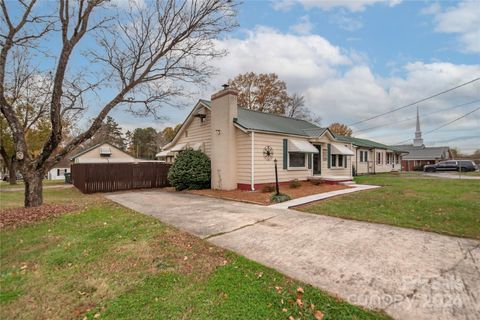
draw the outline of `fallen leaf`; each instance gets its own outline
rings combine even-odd
[[[283,312],[285,313],[289,311],[288,310],[287,308],[283,308],[282,311]]]
[[[99,318],[100,317],[100,313],[96,313],[94,316],[94,318]]]
[[[315,319],[318,320],[322,320],[324,316],[324,315],[321,311],[317,310],[314,315]]]
[[[297,300],[301,300],[303,296],[304,291],[303,288],[299,287],[298,289],[297,287]]]
[[[299,307],[303,307],[303,303],[301,299],[297,299],[296,302],[296,303]]]

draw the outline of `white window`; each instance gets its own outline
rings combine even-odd
[[[382,152],[377,152],[377,164],[383,164],[384,157]]]
[[[366,151],[360,151],[360,162],[367,162],[368,160],[368,152]]]
[[[66,169],[57,169],[57,176],[64,176],[66,172],[67,174],[68,172],[68,170]]]
[[[331,155],[331,167],[334,168],[343,168],[344,166],[346,161],[346,157],[343,155],[338,155],[334,154],[336,155]]]
[[[306,161],[307,155],[306,153],[294,152],[289,152],[289,168],[305,168],[306,166]]]

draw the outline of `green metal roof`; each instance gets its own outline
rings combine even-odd
[[[369,148],[386,149],[401,152],[402,150],[398,148],[373,141],[371,140],[352,137],[337,135],[335,135],[335,138],[340,141],[351,143],[356,146],[361,147]]]
[[[320,127],[307,121],[274,114],[266,113],[242,108],[238,108],[238,117],[233,121],[246,130],[255,130],[279,133],[296,135],[310,137],[319,137],[328,129]],[[360,147],[384,149],[401,152],[401,149],[391,146],[386,145],[370,140],[344,136],[338,135],[334,135],[337,140],[353,144]],[[210,108],[211,102],[207,100],[199,100]]]
[[[238,115],[234,122],[246,130],[254,130],[288,134],[304,136],[320,136],[325,132],[326,128],[322,128],[304,120],[296,119],[280,115],[251,110],[239,107],[238,110]],[[211,101],[201,99],[200,102],[209,107],[211,106]]]
[[[283,116],[245,109],[243,108],[238,108],[238,117],[233,121],[242,127],[248,130],[255,130],[272,132],[296,135],[305,136],[310,136],[307,132],[309,130],[325,130],[305,120],[296,119]]]

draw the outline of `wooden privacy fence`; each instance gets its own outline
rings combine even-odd
[[[74,186],[84,193],[109,192],[121,190],[125,190],[147,188],[156,188],[169,186],[167,176],[170,164],[155,162],[140,162],[138,163],[80,163],[71,165],[72,178]]]

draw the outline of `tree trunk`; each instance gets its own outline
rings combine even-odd
[[[17,173],[16,166],[16,162],[12,159],[9,164],[9,181],[10,185],[15,185],[17,184],[16,173]]]
[[[25,207],[34,207],[42,205],[43,201],[43,192],[42,194],[43,186],[43,173],[33,172],[35,173],[30,173],[24,174],[25,191],[25,195],[24,202]]]

